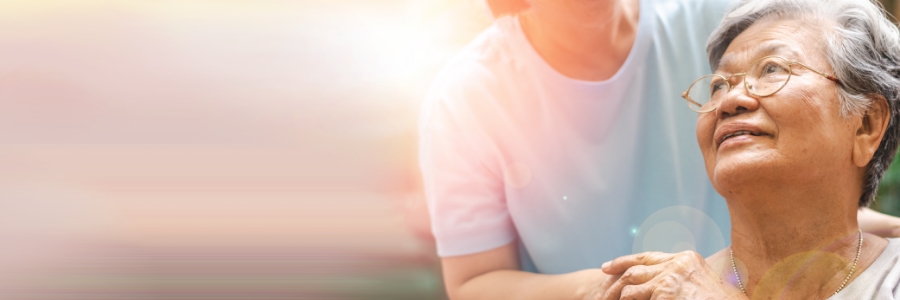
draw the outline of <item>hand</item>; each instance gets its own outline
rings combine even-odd
[[[739,289],[724,281],[720,275],[713,270],[699,254],[693,251],[685,251],[674,254],[655,252],[648,252],[620,257],[612,261],[603,264],[602,269],[607,274],[621,276],[614,276],[601,285],[608,287],[604,296],[600,298],[605,300],[622,299],[748,299]]]
[[[611,275],[605,274],[602,270],[598,270],[602,275],[594,278],[588,281],[576,291],[576,295],[578,295],[575,299],[591,300],[606,299],[606,293],[617,281],[622,275]]]

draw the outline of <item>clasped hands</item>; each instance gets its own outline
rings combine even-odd
[[[685,251],[673,254],[657,252],[648,252],[624,256],[603,264],[602,271],[612,276],[598,286],[598,293],[590,296],[590,299],[612,300],[619,299],[703,299],[748,299],[745,295],[737,288],[725,281],[696,251]]]

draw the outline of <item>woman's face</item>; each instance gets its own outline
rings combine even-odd
[[[837,92],[837,84],[800,65],[793,65],[791,78],[782,89],[773,95],[765,97],[756,97],[748,93],[740,75],[730,79],[733,87],[720,102],[717,111],[698,115],[697,138],[704,157],[709,177],[719,193],[726,197],[759,188],[761,183],[778,186],[816,183],[828,176],[854,169],[851,157],[855,130],[850,119],[842,117]],[[799,20],[764,19],[757,22],[742,33],[729,45],[715,73],[728,77],[732,74],[743,72],[755,61],[764,56],[777,55],[792,61],[797,61],[826,74],[833,74],[831,66],[827,63],[821,27]]]

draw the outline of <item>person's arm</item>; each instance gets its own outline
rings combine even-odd
[[[444,280],[449,297],[454,300],[487,299],[599,299],[605,289],[602,285],[610,276],[604,273],[599,269],[588,269],[576,272],[558,275],[547,275],[520,271],[516,241],[498,248],[474,254],[442,258]]]
[[[463,63],[438,76],[423,105],[419,131],[419,158],[424,190],[429,211],[438,254],[442,259],[445,286],[451,299],[599,299],[590,295],[603,287],[609,277],[598,269],[580,271],[562,275],[548,275],[524,272],[519,264],[517,237],[520,231],[513,220],[507,204],[508,172],[510,160],[501,150],[506,142],[497,140],[499,122],[506,119],[502,111],[495,110],[500,103],[493,94],[494,87],[487,84],[495,80],[495,76],[479,66],[468,66]],[[564,250],[557,255],[568,255]]]
[[[858,211],[858,218],[859,226],[862,231],[880,236],[886,238],[891,238],[900,237],[900,218],[880,213],[868,208],[863,208]]]

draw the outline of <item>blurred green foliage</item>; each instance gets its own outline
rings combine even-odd
[[[884,176],[879,186],[876,201],[872,203],[871,208],[880,212],[896,216],[900,216],[900,164],[896,163],[892,163],[892,164]],[[881,0],[881,2],[889,13],[893,13],[896,12],[896,0]]]
[[[900,165],[897,161],[899,157],[895,157],[895,160],[886,172],[879,186],[876,201],[872,203],[871,208],[877,211],[895,216],[900,216]]]
[[[871,208],[877,211],[895,216],[900,216],[900,163],[896,163],[897,157],[885,174],[879,186],[876,201],[872,203]],[[897,0],[881,0],[881,2],[889,13],[896,15],[897,9]]]

